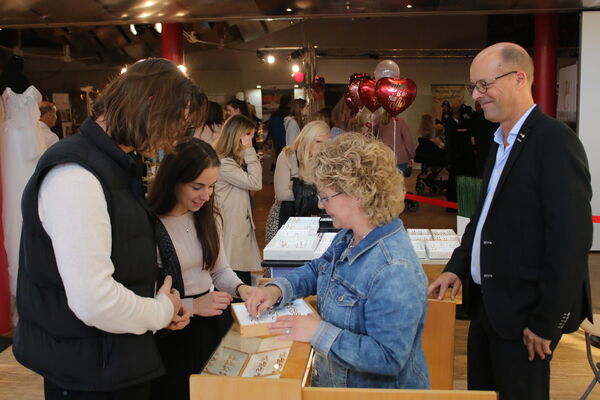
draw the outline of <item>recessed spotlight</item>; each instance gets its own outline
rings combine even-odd
[[[273,55],[269,55],[266,57],[266,61],[270,64],[273,64],[276,60],[274,56]]]
[[[286,8],[287,13],[288,12],[292,12],[292,9],[290,8]]]
[[[120,73],[123,74],[128,70],[126,69],[128,68],[125,67],[121,68],[121,69]]]
[[[292,71],[295,73],[299,71],[300,69],[300,67],[296,64],[295,63],[292,67]]]
[[[273,18],[267,18],[268,23],[269,22],[273,21]]]
[[[410,8],[409,9],[413,7],[411,4],[407,4],[406,7],[406,8]]]
[[[290,24],[294,24],[294,21],[292,20],[290,20]]]
[[[121,18],[127,18],[129,16],[126,12],[125,14],[123,14],[122,13]]]
[[[143,12],[145,13],[141,13],[138,17],[139,18],[146,18],[152,15],[152,13],[148,12]]]
[[[185,15],[187,13],[183,12],[179,12],[175,14],[177,17],[181,17]]]
[[[151,7],[155,5],[156,3],[153,1],[147,1],[143,3],[142,7]]]
[[[295,84],[294,87],[295,88],[299,88],[299,85]]]
[[[257,90],[258,89],[261,89],[263,87],[260,85],[256,85]]]
[[[164,13],[160,12],[162,13],[158,13],[157,16],[162,17],[164,16]]]

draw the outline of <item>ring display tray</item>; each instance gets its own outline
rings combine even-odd
[[[278,317],[286,315],[308,315],[314,312],[310,306],[302,299],[297,299],[278,309],[270,309],[266,311],[258,318],[251,316],[247,311],[244,303],[235,303],[231,306],[234,319],[239,325],[241,337],[271,336],[268,327],[269,324],[275,322]]]

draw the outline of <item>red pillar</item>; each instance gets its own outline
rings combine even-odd
[[[557,55],[558,33],[558,16],[555,14],[535,14],[535,21],[534,60],[534,83],[533,92],[534,100],[546,114],[556,118],[557,95],[556,91],[557,79]]]
[[[178,23],[162,23],[161,44],[161,56],[172,61],[176,64],[179,65],[183,64],[183,31],[182,24]]]

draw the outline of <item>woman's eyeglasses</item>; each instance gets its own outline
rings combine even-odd
[[[339,192],[332,195],[325,197],[324,197],[319,194],[317,194],[317,197],[318,201],[324,204],[328,202],[331,199],[342,194],[342,192]]]

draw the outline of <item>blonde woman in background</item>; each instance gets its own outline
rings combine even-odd
[[[221,162],[220,174],[215,187],[215,199],[223,219],[223,243],[226,255],[232,268],[244,283],[251,285],[251,271],[261,270],[260,266],[261,258],[255,234],[255,226],[253,221],[250,200],[250,191],[257,191],[262,189],[262,168],[256,152],[252,145],[252,140],[255,130],[255,124],[248,118],[242,115],[232,115],[224,124],[220,135],[213,145]]]
[[[317,151],[322,143],[330,139],[330,126],[324,121],[312,121],[305,126],[292,146],[286,146],[280,154],[277,160],[274,177],[275,203],[271,209],[267,222],[266,233],[266,244],[270,241],[277,231],[287,220],[291,216],[306,216],[319,213],[317,206],[316,190],[312,199],[304,198],[300,205],[300,199],[295,199],[293,180],[298,180],[297,186],[313,185],[309,162],[310,157]],[[313,201],[314,209],[309,209],[307,213],[300,209],[296,210],[296,203],[300,206],[308,202],[304,200]]]
[[[420,137],[428,139],[435,144],[438,148],[443,149],[445,148],[445,142],[443,137],[444,133],[444,129],[443,125],[439,124],[434,124],[434,119],[432,115],[428,113],[424,113],[421,118],[421,120],[418,131]]]
[[[299,98],[292,101],[291,106],[290,114],[284,118],[284,125],[286,133],[286,145],[291,146],[295,141],[304,125],[305,119],[309,111],[308,102],[303,99]]]

